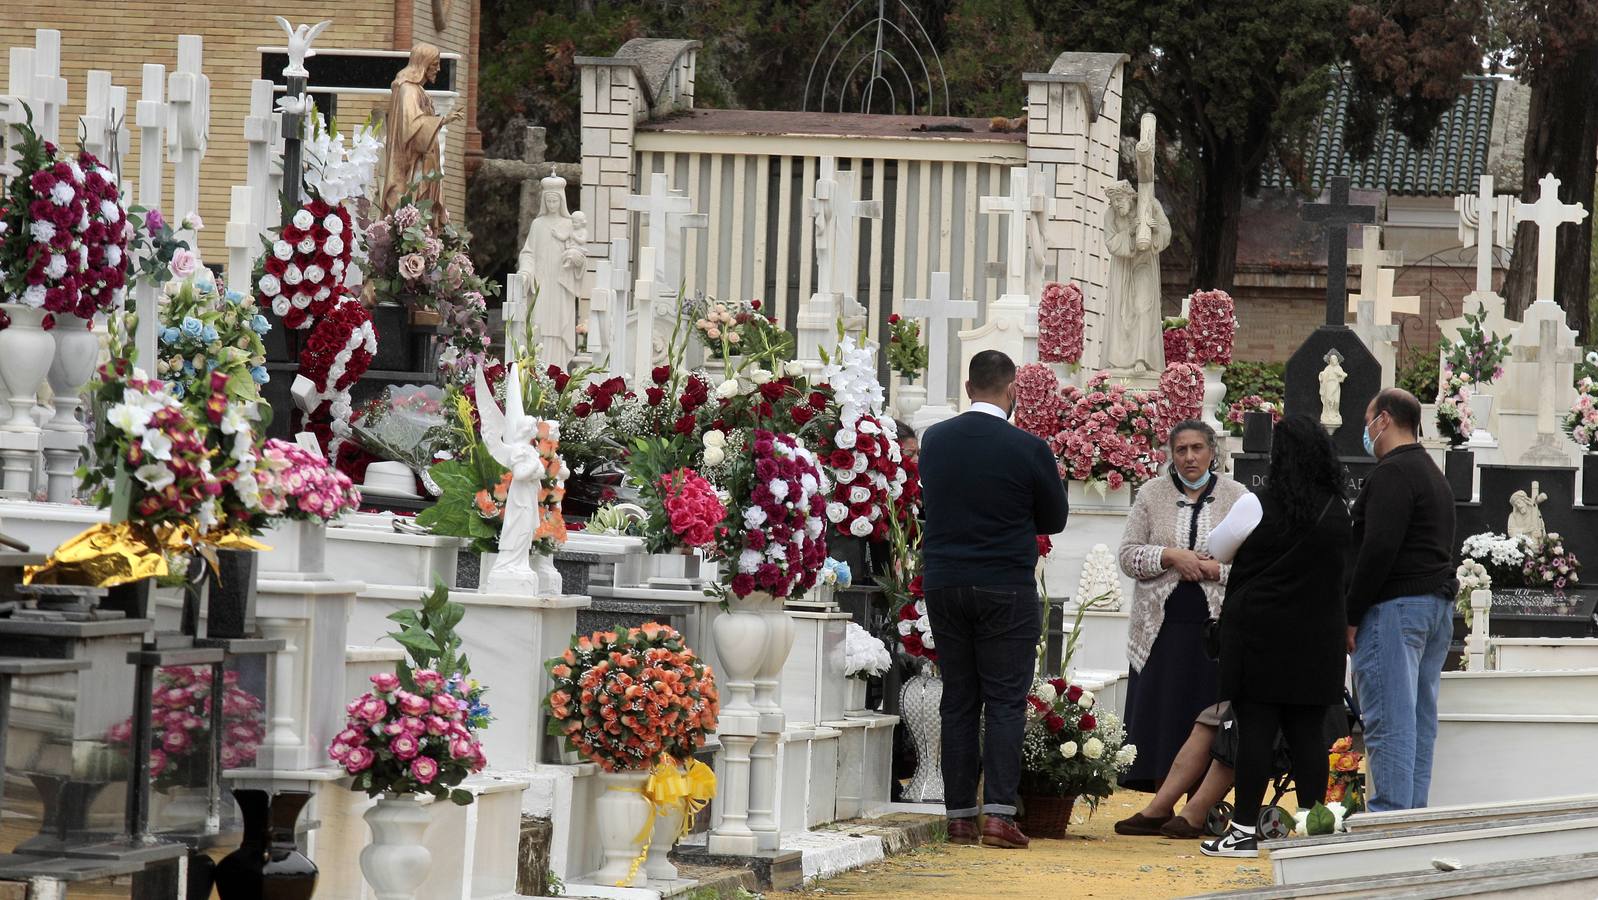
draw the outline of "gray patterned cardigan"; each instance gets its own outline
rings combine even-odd
[[[1122,571],[1137,582],[1129,615],[1128,657],[1133,671],[1142,671],[1163,623],[1165,601],[1181,581],[1176,570],[1161,566],[1162,550],[1172,547],[1186,549],[1192,514],[1191,506],[1177,504],[1186,499],[1168,475],[1153,479],[1139,489],[1117,553]],[[1210,502],[1199,512],[1195,550],[1207,551],[1209,532],[1223,519],[1246,489],[1232,478],[1216,473],[1217,483]],[[1220,614],[1230,567],[1222,564],[1219,582],[1202,582],[1212,618]]]

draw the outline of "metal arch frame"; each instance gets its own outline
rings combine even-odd
[[[1446,280],[1430,274],[1423,291],[1438,296],[1439,304],[1436,314],[1431,322],[1425,322],[1424,317],[1406,316],[1400,325],[1399,338],[1395,343],[1395,354],[1400,363],[1412,349],[1421,347],[1426,336],[1437,321],[1463,314],[1463,302],[1455,303],[1448,300],[1439,284]],[[1436,262],[1453,263],[1450,254],[1462,254],[1466,247],[1441,249],[1398,268],[1395,274],[1395,286],[1398,275],[1409,269],[1424,267],[1433,272],[1442,267],[1453,272],[1466,287],[1474,289],[1474,272],[1465,270],[1456,265],[1435,265]],[[1507,263],[1513,251],[1495,244],[1493,248],[1493,268]]]
[[[897,111],[897,97],[890,79],[883,74],[882,57],[891,61],[905,81],[910,97],[909,114],[916,115],[915,81],[902,61],[884,46],[885,27],[892,29],[914,53],[927,86],[925,115],[935,115],[936,93],[926,57],[906,30],[886,16],[886,0],[877,0],[876,16],[864,23],[840,43],[818,87],[814,79],[826,51],[849,19],[868,0],[856,0],[828,33],[812,62],[807,78],[802,109],[809,111],[813,88],[817,88],[818,107],[825,112],[834,71],[854,41],[869,28],[876,28],[874,46],[861,55],[838,86],[838,111],[843,111],[847,86],[866,59],[871,60],[871,72],[862,91],[861,112],[869,112],[876,85],[880,81],[890,91],[890,108]],[[909,16],[936,65],[943,90],[944,116],[950,115],[951,104],[947,78],[941,59],[925,28],[904,0],[896,0],[897,5]]]

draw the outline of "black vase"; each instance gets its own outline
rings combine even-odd
[[[216,864],[215,885],[220,900],[310,900],[314,893],[319,869],[296,847],[295,823],[311,795],[307,792],[281,792],[271,796],[263,790],[235,789],[233,793],[243,815],[244,833],[240,847]]]
[[[218,561],[218,569],[209,572],[209,589],[207,621],[207,636],[214,638],[242,638],[255,636],[256,583],[259,555],[255,550],[218,549],[216,553]]]
[[[1583,480],[1582,505],[1588,507],[1598,507],[1598,452],[1583,453]]]
[[[1474,485],[1474,452],[1458,447],[1454,447],[1445,452],[1445,474],[1455,500],[1461,502],[1469,502],[1473,499]]]

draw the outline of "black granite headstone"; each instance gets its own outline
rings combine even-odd
[[[1471,451],[1459,449],[1449,449],[1445,454],[1445,474],[1455,500],[1468,502],[1473,499],[1474,479],[1474,455]]]
[[[1268,454],[1239,453],[1233,455],[1233,478],[1252,492],[1258,492],[1267,486],[1270,458]],[[1339,462],[1343,476],[1345,496],[1349,501],[1355,499],[1363,488],[1365,480],[1377,462],[1374,458],[1363,456],[1359,457],[1340,457]]]
[[[1517,490],[1530,493],[1532,482],[1536,480],[1539,493],[1548,496],[1539,508],[1547,530],[1559,534],[1565,545],[1586,567],[1582,577],[1582,583],[1598,583],[1598,508],[1575,505],[1575,467],[1555,467],[1504,465],[1482,465],[1480,469],[1479,504],[1462,504],[1456,507],[1456,535],[1458,540],[1486,531],[1504,534],[1511,509],[1510,498]]]
[[[1381,366],[1360,338],[1345,325],[1323,325],[1315,330],[1293,355],[1287,364],[1285,378],[1285,412],[1289,415],[1307,415],[1319,422],[1322,412],[1320,376],[1328,364],[1328,356],[1334,351],[1341,357],[1340,366],[1347,375],[1340,388],[1339,412],[1343,423],[1332,432],[1333,442],[1340,456],[1359,456],[1364,454],[1361,432],[1364,428],[1364,413],[1370,401],[1381,388]]]
[[[1244,413],[1243,453],[1269,454],[1273,438],[1274,421],[1271,413],[1256,411]]]
[[[1598,453],[1585,453],[1583,457],[1583,482],[1582,505],[1586,507],[1598,508]]]

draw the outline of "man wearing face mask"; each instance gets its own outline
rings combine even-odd
[[[1042,440],[1008,423],[1016,401],[1014,362],[1002,352],[988,350],[971,358],[966,389],[972,402],[968,412],[927,429],[919,458],[925,515],[923,546],[925,601],[944,685],[941,705],[943,774],[950,841],[1022,849],[1029,841],[1015,825],[1025,711],[1042,624],[1034,571],[1038,559],[1037,536],[1057,534],[1067,523],[1067,500],[1054,455]],[[976,800],[979,775],[983,778],[983,803]]]
[[[1453,628],[1455,506],[1452,493],[1441,471],[1418,442],[1421,406],[1413,394],[1391,387],[1374,397],[1365,413],[1364,448],[1378,459],[1353,507],[1353,538],[1356,556],[1347,597],[1348,641],[1373,784],[1367,802],[1371,812],[1426,807],[1436,733],[1440,678]]]

